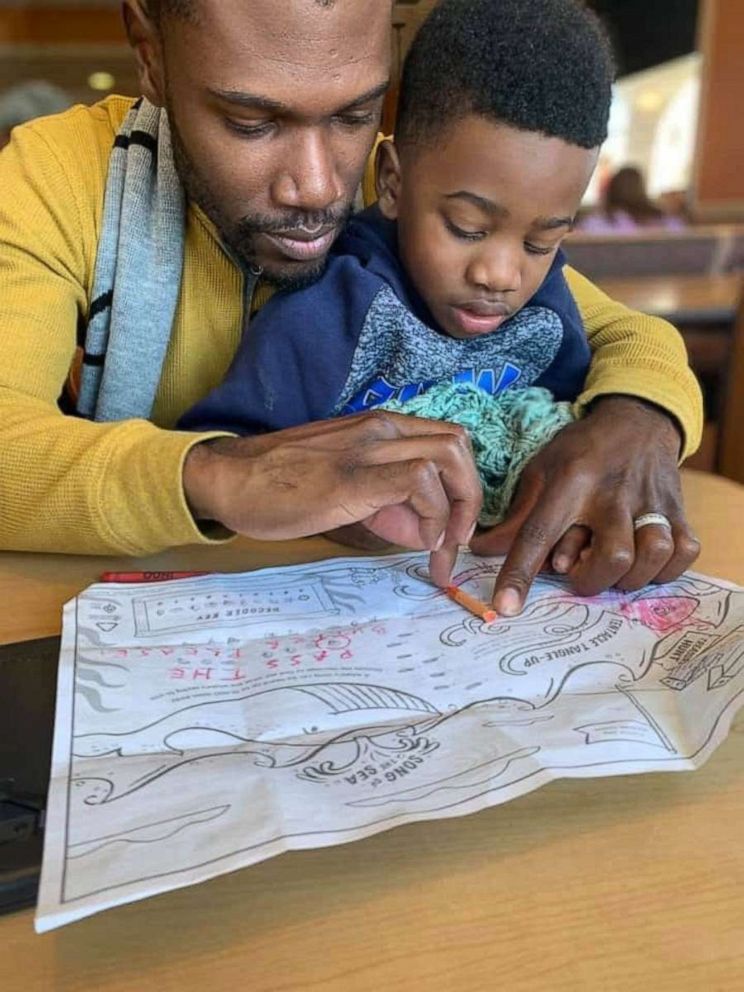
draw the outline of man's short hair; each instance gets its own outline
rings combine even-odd
[[[595,148],[606,139],[615,67],[609,39],[598,17],[579,0],[441,0],[420,28],[407,57],[403,72],[396,130],[397,142],[427,144],[469,112],[523,131],[538,132],[586,148]]]

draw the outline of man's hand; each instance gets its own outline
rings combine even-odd
[[[494,591],[493,604],[498,613],[509,616],[520,612],[533,579],[545,565],[568,576],[576,593],[592,596],[612,586],[633,591],[650,582],[668,582],[683,572],[697,558],[700,548],[685,519],[677,464],[680,436],[670,416],[636,399],[617,396],[601,399],[584,419],[566,427],[528,463],[507,521],[475,537],[470,544],[475,553],[489,555],[508,552]],[[633,519],[650,512],[663,513],[671,522],[671,531],[656,524],[634,531]]]
[[[329,539],[342,545],[373,554],[383,554],[393,550],[395,546],[388,541],[384,540],[373,533],[362,523],[358,523],[335,529],[323,535]]]
[[[481,490],[466,431],[454,425],[381,412],[318,422],[253,438],[227,438],[196,445],[186,458],[183,479],[186,498],[196,519],[217,521],[230,530],[258,539],[286,539],[318,534],[360,522],[381,540],[410,548],[431,550],[431,578],[439,585],[447,585],[459,545],[469,543],[481,505]]]

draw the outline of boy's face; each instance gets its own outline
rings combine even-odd
[[[398,221],[400,260],[442,331],[463,340],[493,331],[530,301],[547,274],[560,243],[569,230],[596,163],[598,150],[588,150],[537,133],[520,131],[471,114],[452,127],[432,146],[403,148],[399,157],[390,145],[380,151],[378,163],[378,190],[383,214]]]

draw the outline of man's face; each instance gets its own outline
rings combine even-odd
[[[475,115],[467,115],[428,147],[402,149],[399,168],[388,151],[379,166],[381,189],[380,206],[388,216],[397,218],[401,259],[408,274],[441,330],[462,340],[493,331],[522,308],[535,293],[546,276],[562,239],[569,231],[596,162],[597,151],[580,148],[557,139],[504,126]]]
[[[242,262],[262,269],[266,277],[285,288],[297,287],[319,276],[331,245],[347,217],[375,136],[389,73],[390,4],[385,0],[338,0],[332,5],[310,0],[196,0],[197,22],[166,17],[162,25],[162,74],[178,169],[189,195],[213,221],[226,244]]]

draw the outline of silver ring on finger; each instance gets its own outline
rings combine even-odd
[[[661,526],[671,531],[672,527],[671,522],[667,516],[663,514],[655,512],[649,512],[641,515],[634,519],[633,524],[634,531],[638,531],[644,527],[652,525]]]

